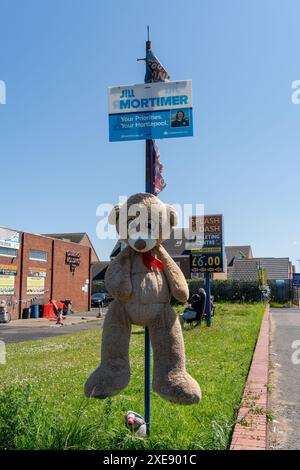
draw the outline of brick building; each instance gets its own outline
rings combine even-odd
[[[81,244],[41,235],[32,234],[4,228],[0,228],[0,300],[9,300],[9,309],[13,319],[22,318],[24,308],[29,307],[31,303],[38,304],[46,303],[49,299],[62,300],[70,299],[73,305],[73,309],[79,311],[87,311],[90,307],[91,273],[92,257],[92,247]]]
[[[85,232],[77,232],[75,233],[64,233],[42,234],[44,235],[51,238],[57,238],[62,240],[65,241],[73,242],[78,244],[90,247],[92,251],[91,258],[91,260],[92,264],[100,262],[99,258],[96,251],[95,250],[87,233]]]

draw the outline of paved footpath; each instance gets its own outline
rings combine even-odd
[[[95,312],[89,312],[82,315],[71,315],[66,317],[63,326],[57,325],[55,321],[51,321],[47,319],[14,320],[7,324],[0,324],[0,339],[6,343],[30,341],[43,339],[49,337],[70,334],[87,330],[100,328],[103,323],[103,318],[99,319],[95,317],[98,312],[94,311]],[[103,309],[103,314],[107,313],[105,308],[105,312]]]
[[[270,425],[269,434],[269,449],[294,449],[300,450],[300,308],[290,308],[284,309],[280,308],[278,309],[271,309],[271,365],[272,371],[270,375],[271,391],[269,401],[269,405],[274,419]]]

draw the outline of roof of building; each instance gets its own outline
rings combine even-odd
[[[109,266],[110,261],[104,261],[102,262],[98,262],[93,264],[92,267],[92,279],[95,280],[103,280],[108,266]]]
[[[88,243],[92,250],[92,262],[99,262],[99,258],[97,253],[87,233],[85,232],[73,232],[71,233],[60,233],[44,234],[44,236],[58,239],[79,244],[85,244],[83,243],[82,243],[85,237],[87,238]]]
[[[245,259],[253,258],[252,249],[250,245],[245,245],[247,246],[225,246],[225,251],[227,262],[227,266],[233,266],[235,259],[242,259],[247,258]]]
[[[80,243],[86,234],[85,232],[80,232],[76,233],[59,233],[43,234],[48,237],[60,239],[66,241],[70,241],[76,243]]]
[[[289,258],[279,258],[266,257],[262,258],[236,259],[235,258],[232,269],[228,273],[228,278],[235,280],[249,280],[258,279],[258,269],[262,268],[266,269],[267,273],[267,280],[286,280],[291,278],[292,274],[291,262],[290,262]]]
[[[235,259],[232,270],[228,273],[228,277],[233,280],[240,280],[249,281],[258,279],[258,272],[259,264],[257,260],[253,259],[249,259],[243,258],[245,259]]]
[[[110,255],[111,258],[113,258],[117,256],[119,254],[121,246],[121,242],[122,241],[118,240],[115,245]]]
[[[288,257],[281,258],[267,257],[260,258],[254,258],[259,264],[261,268],[265,268],[267,271],[267,280],[285,280],[290,278],[292,274],[291,273],[291,263]]]

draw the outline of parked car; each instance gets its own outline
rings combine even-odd
[[[91,300],[91,306],[94,307],[99,307],[99,306],[103,307],[107,307],[109,304],[113,299],[111,295],[107,293],[96,293],[92,295]]]

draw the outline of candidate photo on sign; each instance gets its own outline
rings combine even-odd
[[[189,118],[189,110],[184,111],[181,109],[177,110],[172,110],[171,117],[171,127],[188,127],[190,119]]]

